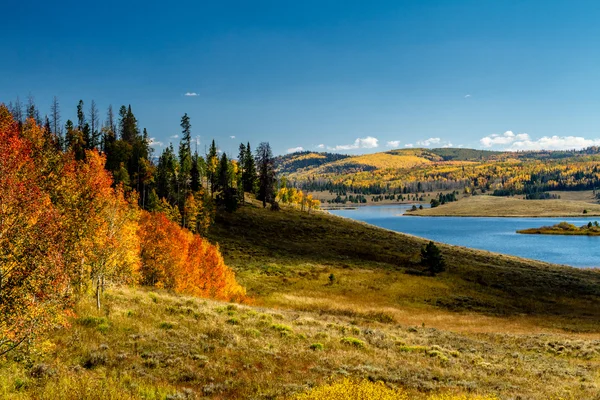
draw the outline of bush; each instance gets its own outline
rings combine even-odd
[[[159,328],[167,330],[173,329],[176,326],[173,323],[169,322],[162,322],[159,324]]]
[[[365,343],[362,341],[358,339],[351,337],[345,337],[340,340],[340,341],[342,344],[349,345],[353,346],[357,348],[365,348]]]
[[[314,343],[310,345],[310,349],[312,350],[319,351],[323,351],[324,349],[324,345],[320,343]]]

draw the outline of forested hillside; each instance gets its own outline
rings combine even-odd
[[[305,156],[293,154],[283,157],[279,164],[287,166],[281,169],[292,186],[309,191],[325,191],[345,195],[349,193],[367,195],[396,194],[458,190],[468,193],[486,193],[501,196],[520,194],[535,198],[549,198],[546,192],[555,191],[595,190],[600,187],[600,152],[597,146],[578,151],[552,151],[502,152],[465,149],[404,149],[366,155],[353,156],[303,167],[294,171],[288,167],[295,164],[295,160]]]
[[[38,124],[38,110],[31,104],[26,118],[0,104],[0,356],[23,344],[30,344],[47,329],[66,323],[76,302],[89,294],[94,294],[97,309],[101,308],[102,294],[107,287],[117,284],[141,284],[204,297],[240,301],[245,299],[245,290],[236,282],[234,274],[225,264],[218,247],[197,234],[206,231],[213,218],[215,208],[234,209],[239,199],[233,185],[242,185],[244,177],[235,163],[222,156],[218,163],[215,142],[206,161],[190,151],[190,124],[186,115],[182,119],[183,138],[177,158],[171,146],[162,154],[156,167],[149,160],[151,152],[146,131],[141,135],[130,107],[121,107],[118,131],[113,131],[112,113],[109,109],[107,122],[100,132],[93,112],[88,124],[80,103],[77,109],[79,120],[77,126],[67,120],[64,135],[47,120],[44,128]],[[254,164],[254,157],[247,146],[243,146],[246,165]],[[261,182],[253,175],[249,185],[259,187]]]

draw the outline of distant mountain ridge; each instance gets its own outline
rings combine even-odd
[[[600,188],[600,175],[598,168],[600,161],[600,147],[590,147],[582,150],[532,151],[511,152],[458,148],[421,148],[399,149],[376,153],[359,155],[345,155],[333,153],[304,151],[276,157],[276,167],[278,172],[307,190],[344,190],[348,188],[368,188],[367,193],[383,193],[400,189],[414,192],[426,188],[430,190],[482,189],[482,193],[490,191],[500,194],[530,193],[551,190],[588,190]]]

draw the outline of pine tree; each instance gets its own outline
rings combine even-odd
[[[191,180],[190,187],[193,192],[198,192],[202,187],[202,178],[204,171],[204,162],[203,158],[199,156],[196,151],[192,157],[192,165],[190,173]]]
[[[216,189],[217,181],[217,170],[219,161],[217,155],[217,148],[214,139],[213,139],[210,147],[209,152],[206,157],[207,171],[207,176],[210,186],[211,192],[211,196],[213,196]]]
[[[250,143],[248,142],[243,159],[243,169],[245,174],[243,178],[243,188],[244,192],[255,193],[256,189],[256,184],[257,174],[255,160],[250,147]]]
[[[431,240],[428,244],[421,249],[421,263],[426,266],[428,271],[433,275],[445,271],[445,262],[442,255],[440,250]]]
[[[192,160],[191,153],[191,128],[190,119],[186,112],[182,118],[180,125],[182,129],[182,137],[179,146],[179,166],[180,166],[178,179],[179,194],[180,213],[182,214],[182,226],[187,226],[186,216],[189,214],[185,212],[186,208],[186,202],[188,199],[188,191],[191,181]]]
[[[268,142],[261,142],[256,151],[256,163],[259,175],[258,178],[258,192],[257,199],[262,201],[264,208],[267,203],[273,203],[275,195],[274,191],[275,177],[274,161],[271,149]]]

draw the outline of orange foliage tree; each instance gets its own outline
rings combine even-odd
[[[117,282],[133,282],[139,266],[139,241],[137,235],[138,208],[135,204],[136,199],[128,202],[125,198],[121,187],[113,188],[110,173],[104,169],[105,159],[94,150],[86,152],[85,161],[76,161],[72,154],[66,154],[60,170],[60,181],[54,186],[56,194],[56,203],[61,213],[61,222],[68,251],[71,282],[79,294],[85,293],[91,288],[95,291],[97,307],[100,308],[100,293],[106,280]]]
[[[68,281],[64,269],[63,249],[61,243],[58,215],[49,197],[41,188],[40,182],[44,179],[36,169],[32,157],[32,149],[36,144],[29,141],[20,135],[18,126],[4,105],[0,105],[0,354],[7,352],[32,336],[55,323],[63,321],[66,304],[65,289]]]
[[[179,292],[197,296],[214,298],[232,301],[243,301],[245,297],[245,290],[236,282],[234,273],[226,266],[218,248],[199,236],[193,234],[189,231],[180,227],[166,217],[163,213],[157,212],[152,213],[142,212],[139,235],[141,244],[141,259],[140,282],[145,285],[168,288]]]

